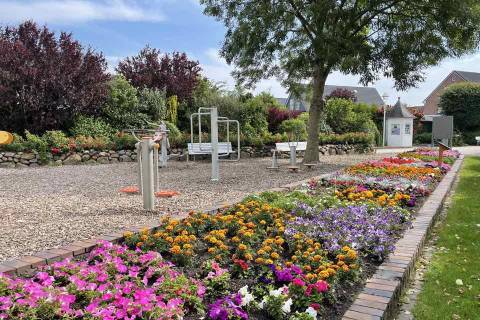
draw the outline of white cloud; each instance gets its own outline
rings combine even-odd
[[[225,84],[227,88],[233,89],[235,85],[235,81],[231,75],[233,67],[228,65],[225,60],[221,57],[219,55],[218,49],[214,48],[210,48],[205,51],[208,61],[201,64],[203,70],[203,74],[208,78],[217,82],[221,82]],[[267,79],[259,82],[256,86],[254,92],[259,93],[263,91],[268,92],[277,97],[286,97],[287,94],[285,89],[281,86],[280,82],[275,79]]]
[[[143,1],[123,0],[56,0],[20,1],[0,0],[0,20],[4,23],[15,23],[30,19],[40,23],[55,23],[70,24],[83,22],[107,20],[112,21],[141,21],[156,22],[165,20],[163,14],[153,6],[145,6]]]
[[[394,83],[392,79],[382,78],[370,86],[376,87],[381,96],[385,93],[389,96],[388,101],[391,104],[395,103],[398,98],[409,105],[422,105],[424,100],[440,83],[451,71],[456,70],[475,72],[480,72],[480,53],[476,53],[459,59],[447,59],[437,66],[427,69],[424,73],[425,77],[425,81],[420,83],[417,88],[412,88],[406,91],[397,91],[394,87]],[[218,54],[218,50],[214,48],[210,48],[205,53],[209,60],[208,63],[202,64],[205,74],[208,78],[226,83],[228,87],[233,88],[235,83],[230,73],[234,69],[226,63]],[[267,91],[277,97],[287,97],[286,91],[276,79],[264,80],[257,84],[255,92]],[[350,75],[345,75],[339,72],[334,72],[328,77],[327,84],[336,85],[341,85],[360,86],[358,77]]]

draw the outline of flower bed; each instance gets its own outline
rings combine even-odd
[[[83,262],[63,261],[48,267],[30,279],[0,277],[0,318],[37,319],[73,318],[104,319],[172,319],[205,317],[211,319],[297,319],[336,318],[340,317],[352,293],[372,267],[394,249],[395,243],[414,216],[417,199],[429,194],[448,169],[413,157],[408,159],[395,157],[353,166],[329,176],[322,181],[313,181],[294,192],[282,193],[270,192],[248,198],[238,204],[213,215],[193,212],[183,220],[164,219],[157,228],[136,233],[125,233],[125,247],[104,243]]]

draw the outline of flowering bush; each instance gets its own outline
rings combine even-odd
[[[393,244],[399,236],[405,222],[408,218],[408,212],[396,207],[372,208],[365,205],[359,205],[327,209],[319,212],[312,212],[311,216],[307,217],[297,217],[289,222],[286,233],[290,236],[303,235],[317,239],[321,242],[323,247],[329,251],[334,252],[346,245],[351,245],[357,250],[377,256],[382,257],[394,249]]]
[[[187,313],[195,309],[201,312],[204,287],[199,281],[187,277],[174,269],[172,264],[163,260],[157,252],[130,251],[125,247],[104,242],[92,252],[87,260],[80,262],[75,262],[68,260],[57,262],[38,273],[32,279],[13,279],[0,274],[0,319],[55,319],[59,317],[65,319],[81,318],[104,319],[132,319],[137,318],[180,319]]]

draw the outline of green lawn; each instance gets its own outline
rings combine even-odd
[[[465,159],[461,172],[459,184],[453,197],[452,205],[444,222],[439,230],[439,238],[436,244],[438,249],[433,256],[426,275],[425,282],[414,309],[415,319],[480,319],[480,157],[470,157]]]

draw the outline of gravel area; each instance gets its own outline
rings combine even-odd
[[[286,158],[278,161],[284,166],[278,171],[270,171],[266,169],[271,160],[267,158],[258,158],[246,159],[239,162],[221,162],[220,167],[220,182],[215,183],[210,181],[210,162],[169,162],[168,167],[160,170],[160,188],[179,191],[181,195],[168,199],[157,199],[157,209],[153,212],[145,212],[142,208],[141,196],[135,195],[128,195],[117,192],[121,187],[136,185],[137,168],[135,163],[123,163],[107,165],[88,165],[53,167],[41,167],[33,169],[0,169],[0,261],[8,260],[42,250],[57,247],[74,241],[153,222],[169,211],[187,211],[191,209],[207,208],[227,202],[238,200],[251,193],[276,187],[336,170],[351,164],[369,159],[386,157],[385,153],[375,155],[321,156],[322,164],[311,170],[305,170],[295,173],[288,172]]]

